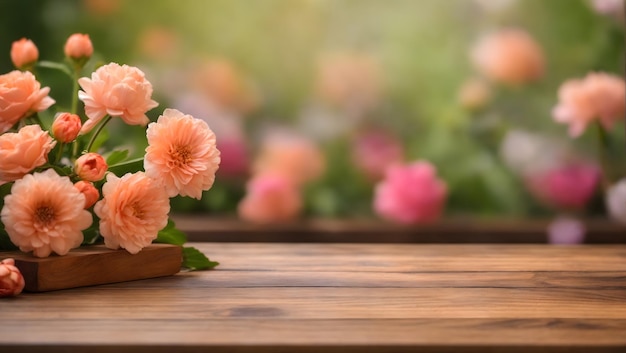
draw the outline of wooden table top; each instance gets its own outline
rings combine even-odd
[[[40,349],[57,352],[236,352],[534,352],[626,352],[626,245],[555,246],[535,244],[374,244],[198,243],[194,245],[222,264],[214,271],[180,273],[170,277],[43,293],[25,293],[16,298],[0,299],[0,352],[19,352]]]

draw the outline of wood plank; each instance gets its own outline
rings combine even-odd
[[[428,318],[495,318],[520,319],[531,318],[626,319],[626,288],[598,290],[563,288],[346,288],[195,288],[184,284],[184,276],[179,276],[180,286],[168,289],[111,287],[86,288],[67,292],[52,292],[46,295],[45,300],[37,300],[36,294],[26,295],[16,302],[0,302],[0,312],[13,319],[47,319],[58,318],[61,313],[63,318],[85,319],[89,318],[125,320],[135,318],[162,320],[181,319],[259,318],[278,319],[391,319]]]
[[[197,247],[211,258],[221,262],[220,268],[243,270],[269,270],[280,271],[286,269],[294,271],[352,271],[367,272],[371,271],[420,272],[445,271],[626,271],[626,246],[606,245],[580,246],[551,246],[535,244],[518,244],[514,246],[503,244],[319,244],[290,244],[234,243],[197,243]]]
[[[178,228],[187,233],[191,241],[208,242],[293,242],[388,243],[547,243],[547,227],[553,219],[513,219],[491,218],[481,219],[461,217],[449,217],[439,222],[423,225],[399,225],[379,220],[365,219],[312,219],[300,220],[289,223],[262,225],[245,222],[236,218],[212,217],[204,215],[173,215]],[[626,244],[626,226],[602,218],[600,219],[583,219],[587,230],[584,243],[597,244]]]
[[[341,320],[273,320],[261,319],[239,320],[164,320],[156,326],[154,320],[130,319],[122,326],[118,320],[86,320],[64,319],[60,322],[55,319],[34,319],[30,320],[17,320],[15,325],[6,325],[0,333],[0,346],[12,352],[26,351],[22,345],[35,337],[40,345],[71,352],[87,349],[97,352],[129,352],[158,351],[193,352],[207,351],[216,352],[250,352],[299,351],[312,352],[327,351],[339,352],[360,348],[364,352],[393,351],[416,351],[425,352],[456,351],[460,348],[470,352],[494,352],[498,351],[539,352],[587,352],[618,352],[626,347],[626,320],[532,319],[503,320],[499,319],[463,319]],[[24,327],[30,328],[28,334],[22,331]]]
[[[64,256],[52,256],[44,258],[37,258],[21,252],[0,252],[0,258],[14,258],[16,265],[20,270],[25,278],[25,291],[39,292],[136,280],[173,275],[180,271],[182,260],[182,247],[165,244],[153,244],[134,255],[124,250],[110,250],[102,245],[98,245],[74,249]]]

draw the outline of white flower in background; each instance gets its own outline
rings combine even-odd
[[[610,216],[615,220],[621,223],[626,224],[626,177],[617,183],[608,188],[605,199],[606,199],[606,205]]]
[[[519,175],[527,175],[535,172],[549,169],[560,163],[567,156],[568,152],[565,146],[557,140],[542,135],[521,130],[509,130],[505,136],[500,147],[500,155],[506,165],[514,172]]]

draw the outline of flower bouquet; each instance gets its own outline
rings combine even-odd
[[[174,244],[179,252],[182,246],[182,266],[191,270],[208,269],[217,265],[196,249],[183,247],[186,239],[169,218],[170,198],[178,195],[201,199],[203,191],[211,189],[220,161],[215,135],[205,122],[173,109],[165,109],[154,123],[145,114],[159,104],[152,99],[153,87],[139,68],[113,63],[100,66],[88,77],[82,77],[93,54],[93,45],[88,35],[74,34],[65,43],[65,63],[39,61],[38,49],[32,41],[25,39],[14,42],[11,51],[12,61],[18,69],[0,76],[0,250],[19,250],[34,258],[59,258],[84,245],[102,244],[106,248],[134,256],[155,242]],[[147,146],[144,157],[129,159],[129,150],[114,149],[107,151],[104,144],[106,139],[105,127],[112,119],[119,119],[128,125],[146,126]],[[35,74],[39,70],[60,70],[73,81],[71,108],[54,110],[57,114],[46,112],[56,105],[48,87],[42,87]],[[19,285],[11,259],[0,264],[0,289]],[[79,99],[84,105],[84,117],[79,108]],[[4,293],[16,294],[16,290],[8,290]]]

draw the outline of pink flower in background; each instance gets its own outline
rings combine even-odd
[[[5,203],[0,215],[7,232],[12,243],[19,247],[21,251],[28,252],[33,251],[33,255],[37,257],[47,257],[53,252],[59,255],[65,255],[72,249],[80,246],[83,239],[82,231],[92,225],[92,216],[88,211],[84,210],[85,198],[73,185],[68,177],[60,177],[52,168],[40,173],[28,174],[15,182],[11,189],[11,193],[4,198]]]
[[[515,86],[527,83],[539,79],[544,75],[545,67],[545,61],[542,49],[539,45],[526,31],[519,29],[504,29],[499,31],[491,33],[481,39],[473,49],[471,57],[476,68],[481,73],[487,78],[493,81]]]
[[[447,194],[447,188],[445,183],[437,177],[435,168],[429,163],[422,160],[411,164],[392,166],[388,168],[384,180],[376,185],[374,197],[374,209],[378,215],[386,219],[402,223],[416,223],[436,221],[442,214]]]
[[[558,91],[559,102],[552,112],[554,118],[557,122],[569,124],[569,134],[573,137],[578,137],[583,133],[588,125],[597,119],[606,130],[610,129],[618,121],[623,121],[626,110],[626,86],[623,78],[605,73],[589,73],[585,78],[569,80],[562,84]]]
[[[0,76],[0,134],[7,131],[21,119],[30,115],[30,114],[44,110],[50,107],[56,101],[48,96],[50,89],[49,87],[41,88],[40,84],[32,73],[28,72],[22,72],[16,70]]]
[[[217,143],[218,150],[220,151],[221,162],[217,174],[219,176],[223,176],[227,178],[242,176],[246,175],[249,171],[250,162],[248,148],[243,137],[229,136],[225,137],[221,137]]]
[[[81,118],[78,115],[69,113],[60,113],[55,119],[51,128],[51,132],[54,137],[59,141],[63,143],[68,143],[74,141],[77,137],[82,126]]]
[[[540,201],[550,206],[569,209],[579,209],[584,208],[591,198],[596,190],[601,175],[598,166],[592,163],[582,162],[572,162],[543,171],[538,171],[535,173],[526,176],[526,184],[530,192]]]
[[[324,156],[317,145],[312,141],[303,137],[287,133],[276,133],[268,135],[262,146],[260,154],[257,158],[253,166],[255,174],[280,174],[291,180],[294,184],[299,185],[318,179],[325,172],[325,160]]]
[[[575,218],[560,216],[549,224],[547,230],[548,238],[548,242],[552,244],[579,244],[584,241],[586,230],[585,224],[581,221]]]
[[[79,157],[75,162],[74,166],[75,172],[81,180],[92,181],[97,181],[101,180],[104,176],[108,168],[108,166],[104,158],[100,154],[96,153],[86,153]]]
[[[625,10],[625,4],[624,0],[590,0],[589,2],[593,10],[599,14],[611,17],[616,20],[623,23],[625,19],[626,15]]]
[[[66,57],[70,58],[74,60],[82,60],[89,59],[93,54],[93,45],[88,34],[75,33],[70,36],[67,40],[64,46],[64,52]]]
[[[39,125],[26,125],[16,133],[7,133],[0,135],[0,185],[19,179],[37,167],[46,164],[48,153],[52,150],[56,143],[46,131],[43,131]]]
[[[184,114],[176,109],[166,109],[156,122],[149,125],[146,133],[148,141],[144,163],[146,175],[160,182],[166,189],[170,197],[178,195],[200,199],[203,191],[209,190],[213,185],[216,173],[220,164],[220,152],[216,147],[216,137],[205,121]]]
[[[352,159],[354,163],[366,176],[372,180],[378,180],[383,177],[387,168],[392,165],[402,163],[404,159],[403,145],[396,137],[382,130],[370,130],[357,135],[352,147]]]
[[[15,261],[12,258],[8,258],[0,261],[0,297],[7,297],[16,296],[21,293],[25,285],[24,279],[20,271],[15,265]]]
[[[39,57],[39,53],[38,49],[34,43],[30,39],[23,38],[19,40],[12,43],[11,51],[10,53],[11,59],[16,68],[21,69],[25,69],[30,67],[37,61]]]
[[[83,91],[79,91],[79,98],[85,103],[85,112],[89,120],[85,122],[81,130],[81,134],[86,134],[102,120],[107,114],[114,117],[119,117],[126,123],[130,125],[147,125],[149,120],[145,113],[159,104],[150,98],[153,92],[152,84],[146,79],[144,73],[136,67],[111,63],[98,68],[90,78],[82,77],[78,81]]]
[[[85,203],[84,208],[87,209],[94,205],[98,200],[100,196],[99,192],[92,183],[87,181],[81,180],[74,184],[74,187],[85,196]]]
[[[283,222],[295,219],[300,213],[302,206],[302,197],[296,185],[289,179],[281,175],[264,174],[258,175],[251,179],[247,185],[247,193],[238,206],[238,211],[239,217],[247,221],[259,223],[268,223]]]
[[[148,177],[142,172],[127,174],[120,178],[111,173],[107,174],[107,180],[102,189],[103,199],[97,202],[93,210],[100,219],[100,231],[104,239],[106,247],[113,249],[124,248],[131,254],[135,254],[148,245],[157,237],[158,232],[166,226],[170,209],[169,198],[165,189],[156,181]]]
[[[611,218],[623,224],[626,224],[626,178],[619,180],[616,184],[609,187],[606,191],[605,199],[608,212],[610,214]]]

